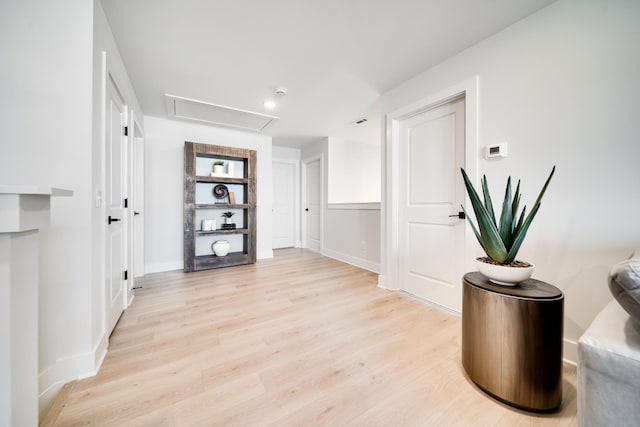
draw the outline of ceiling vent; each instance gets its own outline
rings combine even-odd
[[[195,121],[259,132],[261,132],[279,117],[259,113],[205,102],[167,94],[165,94],[167,109],[169,118]]]

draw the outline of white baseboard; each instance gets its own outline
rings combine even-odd
[[[321,254],[328,257],[350,264],[360,268],[368,270],[375,273],[379,273],[380,269],[380,264],[364,259],[324,248],[321,250]]]
[[[273,258],[273,250],[265,250],[258,252],[256,256],[258,260],[259,259],[269,259]]]
[[[378,280],[378,287],[379,287],[386,290],[393,291],[398,291],[400,290],[396,282],[395,284],[390,281],[388,276],[380,274]]]
[[[577,342],[564,338],[563,343],[563,360],[568,363],[572,365],[577,366],[578,357],[577,356]]]
[[[38,379],[39,387],[38,405],[40,414],[45,414],[57,394],[64,385],[72,380],[87,378],[96,375],[107,353],[108,339],[106,335],[95,347],[92,351],[57,359],[56,362],[40,372]]]
[[[162,263],[145,264],[145,274],[149,274],[163,272],[178,270],[182,270],[184,267],[184,262],[181,260],[177,261],[174,261]]]
[[[54,363],[40,373],[38,378],[39,386],[39,413],[46,413],[46,411],[61,388],[68,382],[77,379],[85,373],[94,371],[94,355],[90,352],[80,354],[59,359]]]

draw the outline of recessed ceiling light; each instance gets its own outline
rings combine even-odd
[[[265,101],[264,103],[264,107],[268,109],[272,109],[276,107],[276,106],[275,102],[271,101]]]

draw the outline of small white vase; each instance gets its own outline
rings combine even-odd
[[[478,270],[492,282],[504,286],[514,286],[523,281],[530,278],[536,265],[529,263],[531,267],[513,267],[501,265],[490,264],[477,259]]]
[[[230,245],[228,241],[224,240],[216,240],[212,245],[212,249],[215,255],[218,256],[225,256],[229,253],[230,247]]]
[[[220,174],[224,173],[224,166],[222,165],[214,165],[213,170],[214,173],[216,174]]]

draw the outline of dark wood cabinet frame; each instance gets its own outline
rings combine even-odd
[[[256,174],[257,151],[253,150],[205,144],[186,141],[184,149],[184,272],[190,272],[207,269],[255,263],[256,255]],[[220,211],[231,209],[241,209],[243,213],[243,220],[244,228],[233,230],[222,230],[204,231],[196,230],[195,218],[197,209],[220,209]],[[244,200],[237,200],[235,204],[196,204],[195,196],[197,183],[231,184],[244,186]],[[222,258],[213,254],[196,256],[196,240],[199,236],[210,235],[219,235],[223,237],[232,234],[239,234],[243,236],[243,252],[232,252]],[[208,158],[232,161],[241,161],[244,165],[243,172],[244,176],[240,178],[201,176],[196,175],[196,158]]]

